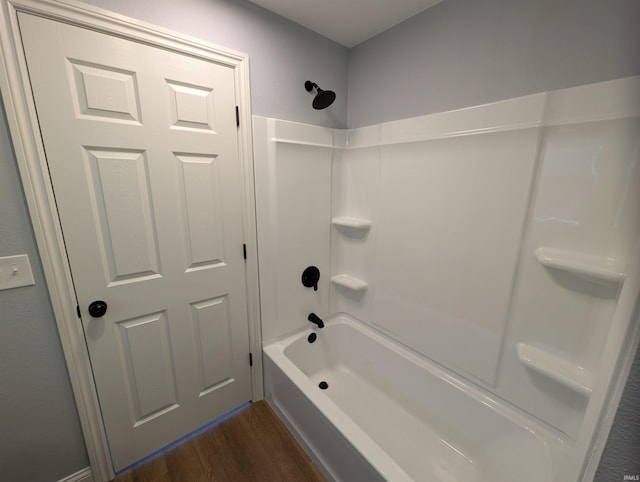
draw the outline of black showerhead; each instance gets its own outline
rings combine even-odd
[[[305,89],[310,93],[315,86],[317,92],[315,97],[312,103],[313,109],[320,110],[326,108],[331,105],[334,101],[336,97],[335,92],[328,90],[323,90],[315,83],[307,80],[305,83]]]
[[[332,104],[336,98],[336,94],[332,91],[327,90],[325,91],[317,87],[317,94],[312,103],[313,108],[318,110],[326,108]]]

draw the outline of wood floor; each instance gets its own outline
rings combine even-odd
[[[199,434],[167,452],[162,453],[148,461],[117,476],[113,482],[199,482],[220,481],[224,482],[265,481],[283,482],[326,481],[322,475],[265,401],[259,401],[209,429]]]

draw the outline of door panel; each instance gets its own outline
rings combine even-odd
[[[196,348],[200,371],[200,397],[211,391],[233,381],[233,364],[232,353],[229,349],[231,345],[231,321],[227,296],[215,298],[192,304],[192,313],[195,326],[196,342]]]
[[[166,312],[162,312],[123,321],[117,323],[119,347],[124,364],[126,381],[129,388],[129,402],[133,425],[138,425],[159,414],[179,407],[174,373],[175,369],[171,353]]]
[[[221,226],[222,218],[219,180],[220,176],[219,167],[215,157],[189,154],[175,154],[176,159],[179,163],[180,191],[180,201],[185,221],[185,231],[188,235],[187,252],[187,271],[197,269],[212,268],[223,263],[224,253],[223,227]]]
[[[124,282],[128,283],[146,279],[150,276],[160,276],[160,263],[158,257],[157,233],[153,221],[153,208],[149,184],[149,170],[145,152],[132,150],[85,149],[83,153],[85,164],[86,176],[90,184],[90,192],[94,193],[91,202],[100,244],[103,265],[106,269],[108,284]]]
[[[99,120],[115,120],[139,124],[141,119],[140,110],[135,72],[128,71],[115,68],[71,59],[67,59],[68,76],[71,82],[72,94],[77,117]]]
[[[200,86],[186,84],[175,81],[167,80],[167,84],[169,88],[170,101],[171,109],[172,129],[178,129],[209,132],[215,135],[214,122],[215,118],[214,97],[212,90],[208,88]]]
[[[19,20],[36,107],[100,401],[115,469],[119,470],[250,399],[250,374],[241,201],[241,178],[235,121],[235,79],[231,67],[22,13]],[[109,303],[105,316],[91,319],[86,307],[97,298]]]

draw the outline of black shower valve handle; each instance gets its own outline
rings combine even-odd
[[[303,271],[302,276],[302,282],[303,286],[308,287],[313,287],[314,291],[318,291],[318,282],[320,278],[320,273],[319,269],[315,266],[309,266]]]

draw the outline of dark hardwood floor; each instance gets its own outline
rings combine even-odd
[[[117,476],[113,482],[169,482],[240,481],[294,481],[326,481],[320,472],[265,401],[259,401],[218,424],[166,452],[160,454],[148,461]]]

